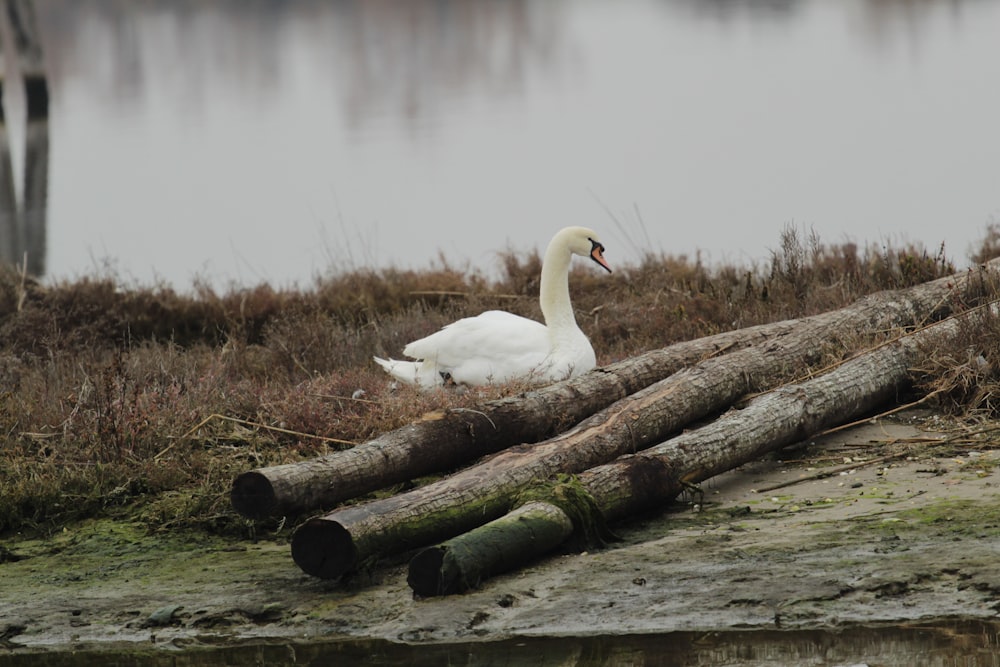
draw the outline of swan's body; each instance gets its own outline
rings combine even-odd
[[[543,260],[540,290],[540,302],[545,324],[503,311],[490,311],[449,324],[437,332],[407,345],[402,352],[417,361],[386,360],[376,357],[375,361],[398,380],[428,388],[451,382],[470,385],[501,383],[516,379],[540,384],[578,375],[596,367],[596,356],[589,341],[577,325],[569,297],[568,276],[572,255],[588,256],[610,272],[602,254],[604,249],[594,231],[581,227],[568,227],[559,231],[550,242]]]

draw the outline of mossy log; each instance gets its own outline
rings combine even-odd
[[[859,418],[896,397],[898,391],[909,383],[908,369],[919,363],[925,345],[947,343],[982,312],[974,312],[938,324],[906,338],[861,355],[814,379],[778,388],[755,398],[745,407],[731,410],[711,423],[638,453],[620,457],[616,461],[584,471],[575,479],[607,523],[671,501],[687,487],[803,439],[819,431]],[[550,503],[537,499],[505,516],[444,543],[418,552],[409,564],[408,582],[416,594],[424,596],[454,594],[475,586],[488,576],[517,568],[559,546],[558,536],[568,539],[573,531],[561,497]],[[552,494],[557,495],[559,486],[552,486]],[[501,549],[494,545],[511,545]]]
[[[304,462],[258,469],[237,476],[230,495],[234,510],[251,519],[297,514],[335,505],[347,499],[428,474],[452,469],[515,444],[540,442],[630,395],[642,390],[685,367],[711,357],[781,340],[803,331],[816,340],[833,340],[837,335],[889,327],[910,326],[947,313],[954,304],[988,291],[981,271],[966,272],[896,292],[882,292],[864,298],[843,309],[806,318],[756,326],[681,343],[618,362],[582,376],[509,398],[488,402],[476,410],[448,410],[355,447]]]
[[[836,311],[837,317],[804,320],[794,330],[758,345],[700,362],[615,403],[587,419],[569,431],[539,443],[514,447],[449,477],[399,495],[344,508],[306,522],[293,535],[292,554],[296,563],[307,573],[324,578],[339,577],[370,558],[417,548],[467,531],[504,515],[514,504],[515,497],[535,481],[560,473],[577,473],[657,444],[694,420],[722,411],[747,393],[762,391],[819,361],[824,343],[855,335],[859,322],[855,312]],[[911,323],[949,302],[960,281],[952,280],[943,295],[932,290],[912,289],[897,293],[896,301],[871,297],[867,302],[868,326],[875,322]]]
[[[421,550],[410,563],[407,582],[416,594],[427,597],[458,592],[477,586],[479,582],[497,574],[523,565],[532,557],[544,555],[567,540],[574,533],[574,524],[563,510],[556,506],[545,502],[530,502],[494,521],[439,545]]]

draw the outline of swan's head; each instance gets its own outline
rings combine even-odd
[[[588,257],[594,261],[609,272],[613,271],[603,257],[605,248],[594,231],[584,227],[567,227],[557,234],[556,239],[561,239],[571,253],[581,256]]]

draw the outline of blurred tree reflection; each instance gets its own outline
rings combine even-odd
[[[49,137],[48,127],[49,93],[41,46],[32,0],[1,0],[3,8],[0,35],[4,44],[14,47],[0,49],[0,254],[0,261],[20,266],[35,277],[44,274],[46,247],[46,206],[48,183]],[[26,119],[23,186],[22,196],[18,199],[7,127],[10,96],[5,95],[11,72],[17,74],[22,84]],[[8,54],[13,56],[12,67],[8,68]]]

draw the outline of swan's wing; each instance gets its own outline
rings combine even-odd
[[[547,328],[541,323],[503,311],[488,311],[476,316],[459,320],[431,335],[409,344],[403,351],[407,356],[434,363],[438,372],[449,373],[455,382],[470,384],[485,384],[528,375],[545,360],[551,348]]]
[[[547,350],[549,343],[546,327],[541,323],[503,311],[487,311],[474,317],[464,318],[448,325],[433,334],[408,344],[404,349],[404,355],[416,359],[436,359],[440,364],[450,365],[478,355],[491,356],[504,356],[521,353],[525,350]]]

